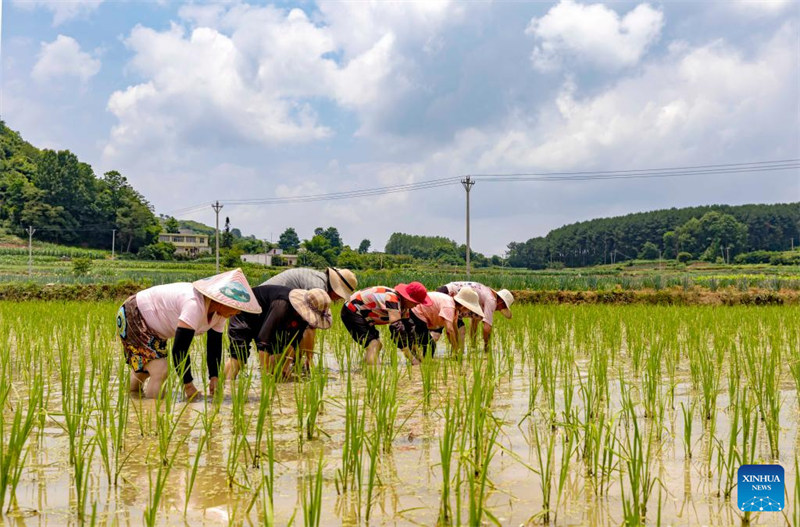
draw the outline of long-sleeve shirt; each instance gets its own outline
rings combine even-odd
[[[292,306],[289,300],[290,288],[276,285],[262,285],[253,288],[253,292],[262,310],[261,314],[240,313],[232,318],[229,325],[229,337],[233,340],[255,340],[257,349],[275,354],[282,353],[285,347],[289,345],[296,345],[308,325]]]

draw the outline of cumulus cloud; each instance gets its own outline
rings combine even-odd
[[[44,82],[65,77],[77,77],[84,83],[99,72],[101,65],[100,60],[81,50],[79,43],[74,39],[68,36],[58,35],[54,41],[49,43],[42,42],[38,59],[32,70],[31,76],[38,82]]]
[[[599,166],[620,166],[620,160],[631,166],[671,166],[684,161],[747,158],[750,151],[757,158],[794,156],[798,137],[797,119],[784,119],[786,108],[797,107],[798,81],[796,77],[796,25],[788,23],[753,56],[745,56],[721,39],[695,49],[683,44],[674,44],[664,59],[646,66],[639,74],[624,78],[598,94],[580,97],[573,82],[566,81],[557,97],[541,108],[535,122],[513,115],[509,120],[506,130],[481,139],[492,145],[481,153],[478,162],[483,167],[558,169]],[[475,138],[462,148],[476,152]]]
[[[169,30],[159,31],[138,25],[125,41],[133,53],[129,68],[145,80],[111,95],[107,108],[118,120],[104,153],[108,159],[154,145],[177,152],[187,148],[248,143],[272,146],[330,138],[332,130],[323,124],[314,109],[322,99],[358,114],[363,134],[371,130],[372,120],[414,86],[408,73],[412,67],[401,51],[411,41],[423,47],[449,19],[447,13],[460,11],[449,2],[348,4],[323,2],[311,18],[301,9],[284,10],[273,6],[254,6],[237,3],[225,6],[186,5],[178,11],[186,25],[174,24]]]
[[[71,19],[87,15],[94,11],[102,4],[104,0],[14,0],[14,4],[19,7],[31,9],[38,8],[43,8],[53,12],[53,25],[57,26]]]
[[[525,32],[534,37],[537,43],[530,58],[537,69],[545,71],[559,68],[565,61],[574,60],[601,68],[619,69],[637,64],[650,46],[659,38],[664,21],[662,12],[646,4],[640,4],[622,17],[613,10],[602,4],[580,4],[572,0],[563,0],[540,18],[533,18]]]

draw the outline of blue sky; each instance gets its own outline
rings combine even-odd
[[[787,1],[665,2],[418,2],[176,2],[11,0],[2,3],[2,119],[36,146],[72,150],[98,172],[119,169],[164,214],[216,200],[302,195],[393,185],[467,174],[634,169],[800,158],[799,3]],[[478,183],[472,194],[472,239],[475,250],[502,255],[508,242],[524,240],[570,222],[643,210],[713,203],[783,202],[800,200],[800,179],[796,171],[655,180],[554,183]],[[464,238],[464,191],[457,187],[344,201],[272,206],[227,206],[222,210],[241,231],[269,239],[291,225],[305,238],[318,226],[336,225],[350,246],[367,237],[379,249],[394,231]],[[209,206],[178,216],[213,224]]]

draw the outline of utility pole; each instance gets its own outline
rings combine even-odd
[[[216,273],[219,274],[219,213],[223,206],[217,201],[212,205],[212,209],[216,212],[216,227],[215,231],[216,245]]]
[[[116,229],[112,229],[112,258],[110,259],[114,260],[115,258],[115,237]]]
[[[467,279],[470,279],[470,251],[471,253],[470,244],[470,192],[476,181],[469,176],[466,176],[461,182],[466,192],[466,271]]]
[[[32,275],[32,236],[36,229],[31,226],[27,227],[27,231],[29,235],[29,257],[28,268],[29,266],[28,272],[29,276]]]
[[[269,245],[266,239],[264,241],[264,257],[265,257],[264,262],[265,268],[268,264],[268,251]]]

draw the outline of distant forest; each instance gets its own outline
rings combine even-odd
[[[161,227],[148,201],[128,183],[127,179],[117,171],[106,172],[101,178],[97,176],[90,165],[81,161],[70,151],[40,150],[22,139],[19,134],[0,121],[0,227],[8,233],[27,238],[26,227],[36,228],[35,239],[58,243],[111,249],[112,232],[116,231],[117,248],[121,251],[134,252],[156,240]]]
[[[737,255],[759,251],[784,251],[800,245],[800,203],[781,204],[751,204],[738,206],[716,205],[652,211],[570,224],[551,231],[544,237],[531,238],[525,242],[511,242],[508,247],[508,262],[510,266],[537,269],[557,266],[578,267],[612,263],[635,259],[695,259],[732,262]]]

